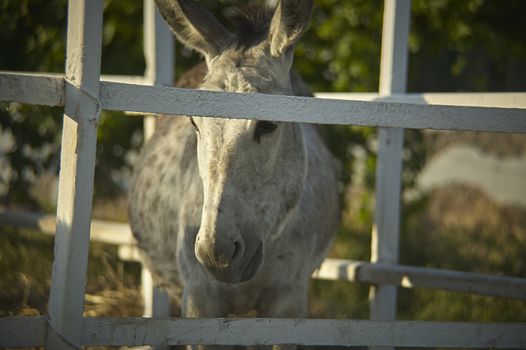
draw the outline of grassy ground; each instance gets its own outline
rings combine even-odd
[[[401,260],[402,264],[481,272],[526,278],[526,216],[524,210],[496,205],[478,191],[465,187],[453,187],[448,190],[437,191],[418,201],[404,207],[401,247]],[[53,239],[32,231],[0,227],[0,316],[21,315],[41,315],[46,313],[52,263]],[[445,321],[473,321],[526,322],[526,302],[423,289],[414,290],[400,289],[398,315],[399,319],[438,320]],[[139,287],[140,266],[135,263],[126,263],[119,260],[115,246],[92,243],[90,250],[85,316],[139,316],[142,312],[142,303]],[[310,293],[310,316],[320,318],[344,318],[361,319],[368,318],[368,286],[356,283],[320,281],[312,281]],[[368,200],[361,200],[361,206],[346,208],[342,225],[330,255],[334,257],[368,260],[370,255],[370,240],[371,218]],[[99,206],[95,213],[108,219],[108,206]],[[353,191],[352,196],[366,196],[358,191]],[[117,207],[125,208],[121,202]]]
[[[453,186],[430,194],[424,198],[404,206],[400,256],[401,263],[408,265],[485,273],[526,278],[526,212],[522,209],[497,205],[478,190],[464,186]],[[450,321],[492,321],[497,322],[526,321],[526,301],[513,300],[426,289],[399,289],[398,319],[407,319]],[[355,283],[314,281],[311,293],[311,313],[313,317],[368,318],[368,287]],[[371,216],[363,207],[350,207],[345,211],[343,224],[331,253],[331,257],[369,260],[370,254]],[[359,190],[350,195],[360,196]]]
[[[42,315],[46,313],[51,274],[53,254],[53,238],[33,231],[8,228],[3,228],[0,237],[0,300],[0,316],[29,315]],[[135,263],[125,263],[117,259],[117,251],[114,246],[92,243],[90,249],[85,314],[87,316],[138,316],[142,314],[142,301],[138,287],[140,266]]]

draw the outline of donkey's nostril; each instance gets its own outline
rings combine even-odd
[[[231,259],[232,261],[236,259],[236,258],[242,254],[242,245],[240,241],[235,241],[234,244],[234,248],[233,253]]]
[[[200,263],[207,268],[225,270],[233,267],[233,265],[238,264],[245,252],[245,248],[244,243],[241,237],[206,237],[208,236],[198,234],[196,240],[194,248],[195,256]]]

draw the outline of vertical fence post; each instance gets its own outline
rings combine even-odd
[[[376,174],[376,203],[375,218],[372,235],[371,261],[395,265],[398,261],[399,247],[401,185],[403,138],[404,130],[400,128],[378,128],[378,148]],[[384,6],[380,82],[380,95],[389,95],[393,93],[403,93],[406,89],[407,63],[407,49],[411,3],[410,0],[385,0]],[[375,320],[396,320],[397,296],[397,288],[393,285],[378,285],[371,288],[370,297],[370,319]]]
[[[167,318],[171,317],[171,311],[169,295],[164,291],[154,286],[151,271],[143,264],[141,272],[141,292],[143,296],[144,304],[143,317],[150,317]]]
[[[163,19],[155,5],[153,0],[144,0],[144,53],[146,61],[146,66],[145,77],[148,83],[155,85],[172,86],[174,77],[174,44],[173,35]],[[142,292],[144,301],[144,316],[151,317],[170,317],[170,301],[167,293],[153,286],[152,277],[150,271],[145,267],[143,267],[141,273]],[[155,117],[151,116],[146,116],[144,120],[144,137],[146,141],[153,134],[155,126]],[[156,349],[161,349],[161,347],[156,347]]]
[[[157,9],[153,0],[144,0],[144,52],[146,63],[145,77],[147,82],[153,85],[172,86],[174,78],[174,41],[172,33]],[[147,116],[144,120],[145,140],[153,134],[155,122],[155,118],[151,116]]]
[[[101,0],[70,0],[68,6],[68,21],[65,104],[63,122],[61,159],[54,258],[49,304],[48,333],[46,347],[50,349],[69,349],[80,348],[88,256],[96,147],[97,126],[100,113],[99,96],[102,21],[103,9]]]

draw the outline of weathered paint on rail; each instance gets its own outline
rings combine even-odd
[[[166,344],[173,345],[199,344],[234,345],[259,345],[292,344],[318,346],[328,345],[339,346],[389,346],[412,347],[457,347],[480,348],[526,348],[526,324],[517,323],[511,324],[399,321],[337,320],[305,319],[155,319],[133,318],[89,318],[84,321],[82,345],[90,346],[148,345]]]
[[[165,87],[154,87],[106,82],[101,82],[101,103],[103,109],[165,114],[195,115],[215,117],[258,119],[310,123],[391,127],[402,127],[406,128],[485,131],[526,133],[526,110],[514,108],[499,108],[411,104],[390,102],[350,101],[291,96],[229,93]]]
[[[356,94],[356,100],[349,100],[354,94],[336,95],[320,93],[321,98],[216,92],[126,83],[121,82],[129,80],[125,77],[107,77],[101,83],[101,91],[100,102],[103,109],[145,113],[195,115],[232,118],[246,118],[327,124],[375,126],[454,130],[461,130],[526,133],[526,109],[523,102],[526,94],[522,93],[500,94],[463,94],[460,100],[452,94],[407,94],[375,99],[373,95]],[[62,86],[64,79],[56,75],[33,75],[12,77],[10,73],[2,72],[0,76],[0,84],[9,84],[24,92],[19,94],[0,88],[0,100],[56,106],[63,106],[63,91],[54,87],[48,95],[39,93],[40,89],[47,90],[46,85]],[[488,99],[502,101],[495,107],[487,107]],[[435,104],[425,104],[427,100]]]

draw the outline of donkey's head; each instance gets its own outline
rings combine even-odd
[[[220,281],[231,283],[246,281],[254,276],[262,263],[266,243],[280,234],[298,203],[303,186],[306,167],[303,140],[300,128],[295,124],[263,121],[192,117],[191,121],[195,128],[198,140],[197,148],[199,171],[203,183],[204,201],[200,229],[195,242],[195,253],[199,261]],[[281,0],[274,11],[253,8],[237,19],[240,24],[238,33],[231,33],[224,27],[201,5],[193,0],[156,0],[162,14],[180,41],[186,46],[203,53],[209,70],[201,89],[235,92],[251,92],[293,95],[290,76],[294,45],[301,36],[307,26],[312,9],[312,0]]]

